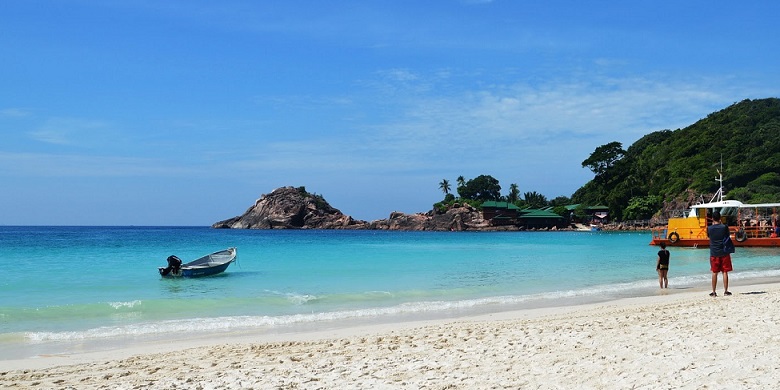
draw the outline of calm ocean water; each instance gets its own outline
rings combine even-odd
[[[650,233],[564,232],[450,233],[439,232],[214,230],[207,227],[0,227],[0,359],[36,354],[62,352],[78,344],[98,344],[132,339],[161,337],[176,332],[266,330],[270,332],[291,327],[328,327],[339,321],[394,321],[399,319],[435,318],[610,299],[658,293],[655,265],[657,247],[649,246]],[[172,253],[187,261],[227,247],[238,247],[238,261],[223,274],[200,279],[162,279],[156,271]],[[670,286],[674,288],[707,288],[710,279],[707,250],[671,248]],[[748,279],[780,277],[780,249],[740,248],[734,258],[735,272],[731,274],[732,285]]]

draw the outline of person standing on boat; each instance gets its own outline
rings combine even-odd
[[[668,272],[670,256],[670,252],[666,248],[665,242],[660,244],[661,249],[658,253],[657,266],[657,272],[659,276],[659,280],[660,288],[668,288],[668,280],[667,276]]]
[[[723,273],[723,277],[724,295],[728,296],[732,294],[728,290],[728,272],[733,271],[731,257],[724,247],[724,239],[730,235],[728,226],[721,223],[721,216],[719,211],[714,211],[712,215],[713,221],[712,225],[708,226],[707,231],[709,239],[710,261],[712,276],[712,291],[710,294],[711,297],[717,297],[716,289],[717,285],[718,273]]]

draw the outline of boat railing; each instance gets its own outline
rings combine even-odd
[[[651,229],[652,238],[655,240],[658,239],[666,239],[668,235],[668,231],[667,227],[663,226],[664,227],[655,227]]]
[[[771,226],[731,226],[730,229],[737,239],[740,240],[754,238],[760,238],[777,237],[779,232]]]

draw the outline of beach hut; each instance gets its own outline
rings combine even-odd
[[[512,203],[495,201],[487,201],[482,203],[482,211],[483,219],[490,222],[492,226],[498,226],[513,225],[517,223],[520,210],[520,208]]]
[[[555,213],[549,210],[529,209],[524,209],[521,214],[518,221],[518,225],[528,229],[549,229],[554,227],[558,228],[562,228],[566,227],[567,223],[566,219]]]

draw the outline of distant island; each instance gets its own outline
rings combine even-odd
[[[486,231],[583,229],[576,222],[647,221],[652,225],[660,223],[670,216],[712,196],[720,185],[713,178],[722,165],[726,198],[749,203],[780,203],[780,98],[747,99],[712,114],[683,129],[655,131],[641,138],[625,150],[620,142],[611,142],[597,147],[581,164],[594,173],[594,177],[569,197],[561,196],[551,200],[536,192],[519,193],[517,184],[510,184],[508,195],[500,195],[501,187],[497,180],[488,175],[481,175],[473,179],[457,178],[456,196],[452,193],[449,180],[442,180],[439,184],[445,199],[434,204],[429,212],[409,214],[394,212],[386,219],[371,221],[356,220],[333,207],[320,195],[308,193],[304,187],[283,187],[261,197],[244,214],[213,224],[214,228],[270,229],[368,229],[381,230]],[[626,223],[612,225],[614,229],[633,229],[637,225]]]
[[[421,230],[442,231],[495,230],[482,218],[482,214],[470,205],[454,207],[444,212],[433,212],[409,214],[394,212],[386,219],[369,222],[352,218],[333,207],[320,195],[308,193],[305,187],[281,187],[268,194],[262,195],[244,214],[213,224],[212,228],[265,229],[342,229],[365,230]]]
[[[510,203],[489,201],[479,208],[473,206],[468,203],[454,203],[444,208],[437,208],[424,213],[407,214],[400,212],[392,212],[388,218],[369,222],[352,218],[333,207],[320,195],[308,193],[305,188],[288,186],[277,189],[268,194],[263,195],[241,215],[214,223],[211,228],[224,229],[320,229],[365,230],[434,231],[513,231],[536,230],[591,230],[588,226],[577,224],[550,211],[530,209],[522,210]],[[615,225],[611,228],[619,230],[635,229],[635,226]]]

